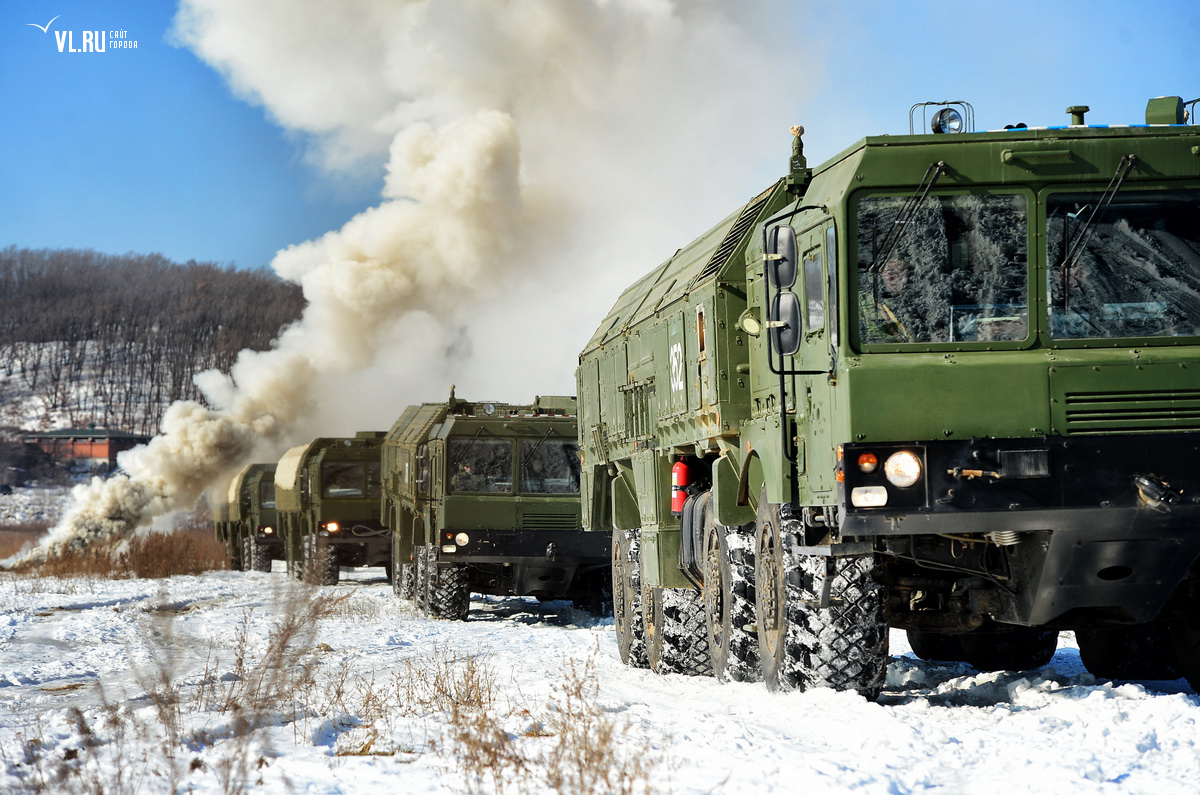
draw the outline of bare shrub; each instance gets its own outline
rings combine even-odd
[[[540,758],[549,788],[558,793],[649,793],[653,791],[649,781],[660,763],[642,749],[623,742],[629,726],[620,724],[598,704],[599,688],[595,672],[595,656],[582,665],[569,659],[564,667],[562,681],[555,687],[554,708],[549,711],[544,729],[553,739]]]
[[[175,575],[194,575],[213,570],[227,569],[227,557],[224,545],[215,538],[211,531],[187,529],[166,533],[151,533],[131,539],[124,553],[119,555],[117,564],[126,576],[149,579],[163,578]]]
[[[184,529],[166,533],[153,532],[123,541],[108,541],[68,547],[42,561],[27,561],[17,564],[11,570],[17,573],[43,577],[83,577],[101,579],[118,579],[137,578],[154,579],[180,575],[194,575],[227,568],[227,560],[224,547],[208,530]]]

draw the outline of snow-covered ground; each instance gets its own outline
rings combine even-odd
[[[888,685],[879,703],[829,691],[775,695],[754,684],[727,684],[625,668],[616,660],[611,618],[598,620],[561,602],[476,597],[467,623],[421,619],[394,597],[378,569],[347,572],[340,585],[319,590],[289,583],[283,574],[220,572],[156,582],[0,578],[0,791],[78,791],[100,782],[104,792],[495,792],[498,783],[509,792],[550,792],[571,742],[564,727],[583,726],[590,746],[612,750],[611,770],[625,770],[633,792],[646,783],[659,792],[1066,793],[1195,793],[1200,785],[1200,699],[1182,682],[1100,682],[1083,670],[1071,638],[1065,633],[1051,665],[1033,672],[980,674],[964,664],[922,663],[910,654],[902,633],[893,633]],[[301,628],[281,670],[263,680],[257,663],[291,626],[287,618],[345,596],[309,637]],[[250,711],[252,686],[281,689]],[[469,759],[491,758],[483,778],[471,777]],[[479,710],[455,709],[473,701],[483,701]]]
[[[36,487],[15,487],[10,494],[0,494],[0,528],[11,525],[20,525],[30,523],[56,523],[61,516],[69,488],[65,487],[40,488]]]

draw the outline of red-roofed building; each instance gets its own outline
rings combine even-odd
[[[70,429],[22,434],[23,441],[35,444],[53,458],[59,461],[68,461],[93,467],[103,466],[110,470],[115,467],[118,453],[149,441],[150,437],[117,430],[92,428],[88,429]]]

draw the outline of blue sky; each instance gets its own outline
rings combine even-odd
[[[5,0],[0,10],[0,247],[86,247],[112,253],[131,251],[254,267],[267,264],[276,250],[333,229],[378,200],[383,163],[356,174],[331,176],[307,161],[305,139],[278,127],[259,109],[235,97],[222,78],[187,50],[167,41],[175,4],[160,0]],[[1065,124],[1067,105],[1090,104],[1089,123],[1140,123],[1147,98],[1168,93],[1200,98],[1200,3],[1182,0],[1122,0],[1007,2],[844,2],[795,3],[780,23],[795,31],[794,74],[804,75],[805,91],[789,91],[789,74],[762,75],[780,83],[780,101],[794,103],[796,119],[806,126],[809,160],[816,162],[866,134],[907,132],[909,106],[918,101],[951,99],[972,101],[981,130],[1023,120],[1030,125]],[[77,49],[84,30],[125,31],[138,48],[91,53],[59,53],[55,32],[72,31]],[[749,184],[765,183],[784,168],[787,151],[767,157],[760,152],[747,153],[747,168],[759,172]],[[34,28],[58,16],[46,33]]]

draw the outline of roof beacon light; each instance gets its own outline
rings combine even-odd
[[[938,134],[958,133],[963,131],[964,127],[962,114],[956,109],[951,107],[944,107],[936,112],[932,119],[931,127],[933,133]]]

